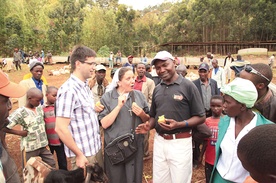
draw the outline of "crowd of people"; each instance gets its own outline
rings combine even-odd
[[[218,60],[209,52],[198,68],[199,79],[192,81],[187,78],[187,68],[166,51],[159,51],[148,66],[143,58],[139,64],[134,64],[132,54],[127,57],[128,61],[119,68],[114,68],[110,64],[112,82],[109,83],[106,77],[107,67],[95,63],[96,52],[87,46],[75,46],[70,56],[71,74],[67,81],[59,88],[49,85],[43,76],[44,64],[38,60],[30,63],[30,74],[18,84],[11,82],[5,73],[0,70],[0,134],[1,138],[0,149],[0,182],[21,182],[15,163],[7,152],[7,146],[5,142],[5,134],[9,133],[21,136],[22,167],[26,166],[31,157],[38,156],[51,167],[68,171],[67,160],[71,163],[71,169],[85,168],[89,164],[97,164],[104,169],[110,183],[132,182],[141,183],[143,178],[143,163],[151,158],[149,151],[149,142],[150,130],[155,129],[152,159],[153,171],[153,177],[152,182],[163,183],[182,183],[191,182],[193,170],[203,163],[205,167],[205,174],[206,182],[218,183],[225,182],[276,182],[275,161],[276,139],[272,139],[276,121],[276,93],[268,87],[273,78],[273,73],[269,65],[263,64],[249,64],[240,60],[236,61],[231,57],[231,52],[225,59],[224,68],[218,66]],[[19,98],[19,108],[9,114],[12,107],[9,98]],[[121,64],[121,52],[118,51],[116,58]],[[235,70],[235,78],[231,79],[231,70]],[[53,157],[54,151],[57,156],[58,167]],[[113,63],[113,52],[109,55]],[[20,125],[21,129],[14,128],[15,125]],[[234,62],[243,62],[238,64]]]
[[[52,55],[51,51],[48,51],[46,55],[45,56],[44,50],[41,50],[41,52],[35,51],[34,54],[31,50],[27,53],[26,53],[21,49],[15,48],[13,54],[13,58],[11,59],[4,58],[1,63],[1,69],[4,69],[9,72],[12,70],[22,70],[21,65],[22,63],[31,64],[32,62],[36,62],[38,61],[44,64],[53,64]]]

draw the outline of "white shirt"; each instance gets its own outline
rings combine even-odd
[[[218,67],[218,70],[216,74],[215,72],[215,68],[213,68],[211,78],[215,80],[216,82],[217,80],[217,84],[218,88],[220,88],[225,85],[226,81],[226,78],[224,69],[220,67]]]
[[[254,117],[249,124],[248,124],[241,130],[236,139],[235,138],[235,118],[231,118],[229,126],[220,146],[222,152],[219,158],[216,169],[218,171],[222,178],[229,180],[233,182],[241,183],[245,180],[248,175],[249,177],[249,172],[243,168],[243,167],[237,155],[237,147],[239,142],[242,137],[246,135],[249,131],[255,127],[257,122],[257,116],[254,112],[255,116]]]
[[[226,63],[224,68],[230,68],[231,60],[232,62],[232,57],[229,58],[229,57],[226,59]]]
[[[270,63],[274,62],[275,56],[272,55],[269,59],[269,63]]]

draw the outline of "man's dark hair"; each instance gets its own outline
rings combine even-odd
[[[146,71],[149,72],[151,68],[151,66],[152,65],[148,64],[146,66]]]
[[[237,60],[242,60],[242,56],[241,55],[237,55]]]
[[[258,64],[252,64],[251,67],[255,69],[257,71],[262,74],[266,77],[271,81],[273,77],[272,69],[271,69],[269,65],[261,63],[256,63]],[[268,81],[264,78],[255,74],[251,74],[253,75],[253,81],[252,81],[255,85],[259,83],[264,83],[267,87],[270,82]]]
[[[71,68],[71,72],[73,72],[76,68],[76,64],[75,66],[76,61],[84,62],[89,57],[96,57],[96,52],[90,48],[82,45],[77,45],[79,46],[75,46],[70,57]]]
[[[264,125],[261,125],[254,128],[239,141],[237,152],[244,158],[243,161],[246,161],[247,165],[248,165],[259,173],[272,174],[276,175],[276,160],[275,156],[276,150],[276,125],[274,124],[268,124]]]
[[[136,64],[136,67],[141,64],[145,66],[146,68],[146,64],[142,63],[144,62],[140,62]]]

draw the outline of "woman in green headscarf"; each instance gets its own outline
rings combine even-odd
[[[227,115],[220,119],[218,136],[216,144],[216,158],[210,182],[214,183],[235,182],[243,182],[249,174],[243,167],[240,161],[237,156],[237,147],[240,139],[256,126],[272,123],[261,115],[252,111],[251,109],[256,101],[257,99],[257,91],[254,85],[251,81],[240,78],[236,78],[230,83],[221,88],[221,91],[224,95],[224,103],[223,107]]]

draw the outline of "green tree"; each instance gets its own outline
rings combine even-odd
[[[61,0],[59,0],[59,2],[55,8],[51,11],[50,11],[48,15],[50,19],[48,33],[48,38],[51,43],[52,43],[51,50],[58,52],[69,50],[72,46],[79,43],[80,41],[82,26],[83,21],[85,16],[82,10],[82,9],[85,4],[83,1]]]
[[[89,8],[85,10],[86,17],[85,18],[83,24],[82,35],[81,39],[83,44],[87,45],[96,50],[99,50],[102,46],[107,45],[108,45],[110,49],[114,49],[115,46],[116,48],[117,34],[117,28],[115,20],[115,14],[113,10],[109,10],[101,8],[97,6],[95,6],[91,9]]]
[[[99,50],[98,49],[97,56],[102,57],[108,57],[110,53],[110,48],[106,45],[102,46]]]
[[[116,23],[118,27],[118,31],[119,33],[117,36],[118,40],[116,44],[121,48],[123,54],[124,52],[126,55],[133,54],[133,46],[136,46],[133,44],[134,40],[133,39],[135,35],[135,32],[133,22],[135,18],[136,14],[136,12],[132,9],[130,9],[124,5],[119,5],[116,14]]]

